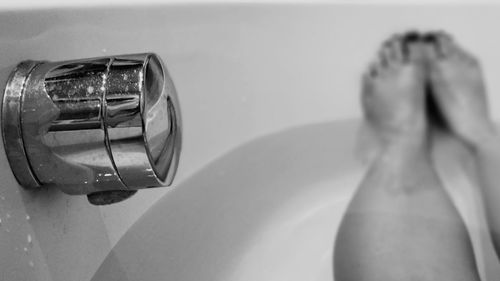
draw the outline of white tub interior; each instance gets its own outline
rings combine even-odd
[[[351,129],[357,123],[345,121],[307,126],[290,130],[256,140],[234,150],[207,166],[159,201],[139,220],[119,242],[96,275],[93,280],[108,280],[114,276],[120,281],[123,276],[115,273],[122,272],[131,280],[156,280],[161,277],[167,280],[196,280],[202,278],[217,280],[332,280],[332,260],[333,240],[344,209],[359,179],[359,170],[352,156],[355,131]],[[165,228],[164,225],[176,225],[172,228]]]
[[[155,280],[316,280],[332,280],[331,255],[336,228],[346,205],[363,172],[353,155],[356,128],[361,115],[359,105],[359,76],[383,39],[393,33],[411,28],[448,30],[482,60],[487,80],[492,112],[497,119],[500,113],[500,82],[495,76],[500,70],[500,41],[487,32],[500,24],[500,7],[483,5],[459,5],[381,6],[320,4],[308,5],[218,4],[160,5],[125,7],[116,4],[110,7],[73,7],[57,10],[45,9],[34,11],[25,10],[2,12],[0,19],[0,79],[3,84],[12,67],[21,60],[30,59],[58,60],[147,51],[154,51],[164,59],[178,90],[185,128],[184,149],[175,188],[143,191],[129,200],[110,207],[97,208],[89,205],[84,197],[70,197],[55,191],[26,192],[18,187],[9,169],[4,152],[0,149],[1,178],[4,186],[0,193],[6,200],[0,201],[0,255],[4,277],[10,280]],[[474,205],[464,204],[462,200],[474,188],[463,184],[454,195],[468,221],[476,222]],[[482,271],[491,277],[500,274],[491,250],[478,253]],[[477,245],[488,242],[474,238]]]
[[[333,277],[332,259],[335,239],[342,216],[366,168],[354,156],[358,122],[347,120],[306,126],[285,131],[252,141],[224,155],[182,183],[167,196],[163,197],[134,224],[113,249],[92,280],[184,280],[194,280],[205,278],[212,280],[298,280],[332,281]],[[481,216],[481,206],[476,185],[468,174],[464,160],[470,157],[462,144],[446,135],[435,135],[434,159],[443,182],[467,224],[475,250],[476,258],[483,280],[495,280],[500,268]]]

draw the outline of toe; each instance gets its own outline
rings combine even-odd
[[[376,79],[376,70],[370,66],[367,71],[363,74],[361,81],[362,88],[361,95],[361,100],[363,105],[365,106],[369,101],[373,95],[374,94],[373,87],[374,83],[373,83]]]
[[[394,63],[399,63],[403,62],[404,58],[403,47],[403,36],[399,34],[396,34],[389,40],[384,45],[384,47],[389,56],[391,62]]]
[[[436,50],[436,56],[439,58],[443,58],[450,57],[456,55],[457,51],[457,47],[454,42],[453,38],[447,33],[440,31],[435,33],[434,34],[433,39]]]
[[[378,54],[378,60],[380,61],[381,65],[386,66],[390,65],[393,59],[392,58],[391,50],[390,49],[387,44],[385,44],[379,49]]]
[[[421,44],[421,34],[416,31],[411,31],[407,33],[406,33],[402,39],[402,46],[403,56],[405,61],[415,61],[421,58],[420,46]]]
[[[377,63],[372,64],[374,68],[378,71],[382,71],[386,68],[390,69],[398,66],[403,62],[402,39],[401,35],[396,34],[384,42],[380,48],[378,54]]]
[[[469,64],[478,64],[478,60],[471,54],[463,48],[448,34],[444,32],[439,32],[435,34],[436,40],[436,46],[437,50],[436,50],[438,58],[453,58],[458,59],[465,62]]]
[[[462,47],[456,44],[454,46],[454,56],[458,59],[462,60],[464,62],[469,65],[473,65],[475,66],[479,65],[479,62],[477,58],[468,51],[466,50]]]
[[[377,61],[372,62],[367,69],[367,70],[364,75],[365,78],[369,79],[377,77],[381,72],[383,67],[381,62],[379,60],[375,60]]]
[[[437,60],[439,57],[437,51],[437,37],[435,33],[431,32],[432,33],[427,33],[423,35],[422,40],[424,47],[424,51],[428,61],[432,62]]]

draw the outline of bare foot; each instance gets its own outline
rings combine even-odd
[[[417,51],[423,48],[417,48],[420,43],[414,38],[419,35],[413,34],[404,36],[396,35],[384,43],[379,52],[377,61],[370,66],[363,78],[362,103],[367,121],[386,143],[391,142],[408,141],[412,142],[424,140],[426,133],[425,100],[425,81],[424,68],[421,54]]]
[[[434,97],[451,130],[469,144],[474,145],[479,143],[493,131],[493,123],[489,117],[486,94],[481,68],[477,59],[457,45],[450,36],[441,32],[434,34],[434,45],[429,54],[430,77],[429,78]]]

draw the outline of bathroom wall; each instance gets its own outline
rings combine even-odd
[[[230,149],[255,138],[283,129],[311,123],[360,118],[359,99],[359,75],[370,60],[380,42],[392,33],[414,28],[447,30],[482,60],[487,80],[493,116],[500,118],[500,82],[495,76],[500,70],[500,41],[488,32],[500,24],[500,6],[451,5],[387,6],[313,4],[309,5],[194,4],[141,7],[121,7],[117,4],[110,7],[49,9],[0,12],[0,83],[4,84],[9,72],[19,61],[27,59],[58,60],[149,51],[154,51],[164,59],[178,90],[184,124],[184,149],[177,179],[173,187]],[[0,191],[0,280],[89,280],[111,248],[131,225],[161,196],[168,196],[169,188],[142,191],[129,200],[107,207],[90,206],[84,197],[71,197],[54,190],[26,191],[17,185],[8,166],[3,148],[0,147],[0,177],[2,184]]]

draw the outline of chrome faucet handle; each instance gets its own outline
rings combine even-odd
[[[2,129],[7,157],[16,178],[21,185],[27,188],[34,188],[42,186],[54,186],[69,194],[119,194],[104,191],[122,191],[123,197],[131,196],[131,191],[144,188],[170,185],[175,177],[181,149],[181,124],[179,106],[173,83],[158,55],[147,53],[57,62],[29,61],[20,63],[12,73],[6,85],[3,102]],[[89,200],[97,196],[89,196]]]

